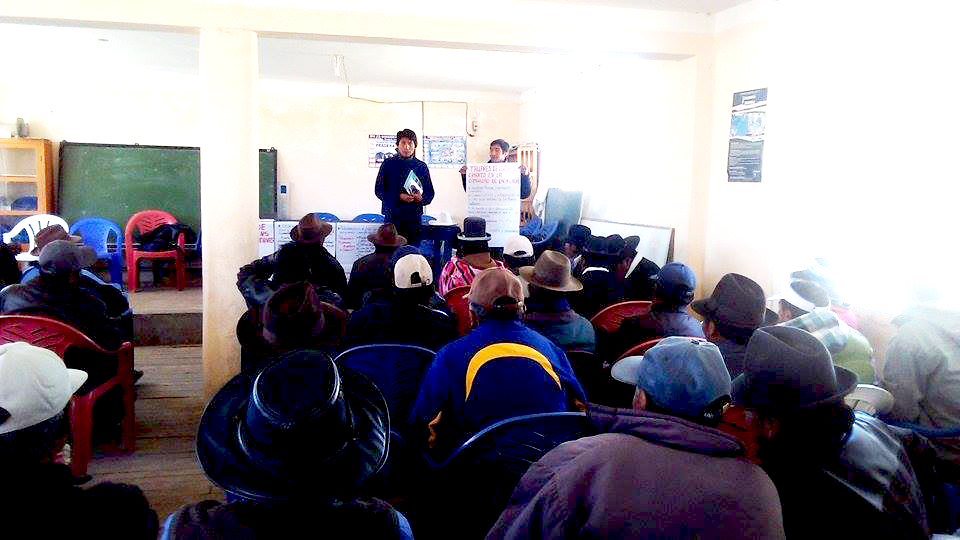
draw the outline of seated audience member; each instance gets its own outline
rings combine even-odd
[[[508,239],[504,248],[503,255],[503,259],[506,267],[517,276],[521,267],[532,266],[534,263],[534,251],[530,240],[526,236],[517,235]]]
[[[568,442],[556,447],[529,468],[520,481],[508,505],[486,538],[494,539],[535,538],[785,538],[780,503],[773,482],[759,467],[742,460],[743,448],[738,440],[715,429],[723,408],[729,403],[731,382],[717,346],[701,339],[668,337],[641,356],[625,358],[613,366],[612,375],[636,387],[632,411],[591,405],[589,416],[603,433]]]
[[[491,258],[488,242],[491,237],[486,231],[486,224],[484,218],[474,217],[466,217],[464,223],[463,233],[457,236],[460,243],[459,252],[448,261],[442,270],[439,282],[439,294],[444,297],[452,289],[463,286],[469,286],[478,273],[488,268],[505,268],[504,263]]]
[[[655,282],[654,293],[650,313],[641,316],[625,319],[617,331],[609,336],[601,334],[599,338],[605,352],[605,357],[617,358],[631,347],[654,338],[672,336],[705,337],[700,323],[687,313],[687,308],[693,299],[696,283],[695,275],[689,267],[681,263],[672,262],[664,266],[659,273]]]
[[[19,265],[15,257],[17,253],[15,246],[4,243],[0,247],[0,289],[4,286],[20,282],[21,276]]]
[[[94,294],[106,304],[108,316],[119,318],[118,328],[121,332],[123,341],[133,341],[133,314],[126,296],[116,287],[110,284],[105,284],[93,279],[94,274],[85,269],[81,270],[79,285]],[[54,224],[39,230],[35,236],[35,246],[31,254],[38,257],[45,246],[54,241],[61,240],[67,240],[79,246],[83,245],[81,236],[70,235],[60,225]],[[31,262],[31,266],[39,266],[37,261]]]
[[[392,224],[388,223],[380,226],[376,233],[371,234],[366,238],[375,246],[375,251],[356,260],[352,267],[348,284],[348,295],[347,302],[348,306],[354,309],[360,308],[364,302],[364,295],[369,292],[380,289],[386,289],[390,287],[389,264],[390,257],[397,248],[406,244],[406,238],[397,234],[396,227]]]
[[[276,255],[276,265],[272,283],[276,286],[307,280],[319,287],[329,289],[344,299],[348,299],[346,278],[343,268],[333,255],[323,246],[324,240],[333,230],[332,225],[322,221],[311,213],[304,216],[290,232],[292,242],[282,245]]]
[[[816,258],[808,268],[790,273],[790,279],[812,281],[823,287],[828,292],[831,302],[830,309],[835,312],[842,321],[855,330],[860,330],[858,317],[849,304],[844,301],[836,284],[833,276],[834,272],[828,260],[823,258]]]
[[[124,484],[101,483],[85,490],[76,486],[83,481],[75,479],[67,465],[55,463],[54,458],[63,448],[68,432],[68,422],[65,409],[71,397],[87,379],[86,372],[66,368],[62,360],[53,352],[21,342],[0,345],[0,459],[5,471],[0,502],[9,521],[9,536],[25,535],[27,530],[48,538],[106,538],[155,539],[158,531],[157,516],[138,487]]]
[[[275,292],[261,309],[248,311],[238,324],[237,336],[241,346],[241,371],[245,372],[258,370],[275,359],[290,351],[300,349],[311,349],[332,352],[340,343],[346,324],[346,313],[320,297],[316,286],[306,281],[284,285]]]
[[[618,235],[612,235],[606,238],[596,237],[591,237],[587,243],[584,252],[585,267],[580,276],[580,280],[583,285],[583,290],[570,298],[575,311],[581,315],[589,319],[602,309],[619,301],[622,294],[622,288],[618,282],[615,273],[615,267],[621,262],[621,253],[624,247],[624,240]]]
[[[931,302],[921,302],[908,307],[893,322],[898,328],[886,351],[882,372],[878,373],[880,385],[889,390],[896,400],[889,418],[935,428],[954,428],[960,426],[960,312]],[[940,460],[938,470],[954,484],[960,484],[960,437],[931,439]]]
[[[268,366],[256,376],[240,373],[219,390],[207,406],[201,419],[197,441],[197,453],[200,464],[208,478],[227,492],[230,502],[225,504],[209,500],[183,507],[164,520],[161,539],[292,538],[311,535],[310,530],[329,538],[414,538],[406,518],[385,502],[366,495],[366,481],[377,474],[388,459],[389,422],[387,404],[378,389],[366,379],[348,370],[340,370],[324,353],[304,350],[291,352]]]
[[[453,318],[447,313],[430,307],[431,300],[436,297],[433,287],[433,275],[428,261],[417,252],[391,258],[390,276],[392,288],[391,295],[380,294],[350,316],[345,344],[349,347],[372,343],[393,343],[419,345],[434,351],[456,338],[457,334]],[[401,255],[399,250],[395,255]]]
[[[841,320],[836,313],[829,309],[830,301],[828,293],[820,286],[814,282],[797,280],[791,282],[781,295],[773,297],[779,300],[780,325],[796,327],[810,332],[828,348],[835,364],[847,368],[856,374],[860,383],[875,383],[875,376],[872,358],[873,352],[868,339]]]
[[[0,313],[9,314],[40,315],[56,319],[76,328],[103,348],[109,350],[116,350],[124,341],[119,319],[110,315],[106,303],[90,290],[81,286],[80,271],[94,263],[97,257],[92,249],[64,240],[58,240],[45,245],[39,257],[39,278],[28,283],[13,285],[0,297]]]
[[[411,425],[430,427],[429,446],[450,449],[470,435],[499,420],[525,414],[570,410],[576,401],[585,402],[585,395],[563,351],[543,336],[523,325],[521,319],[524,307],[521,284],[507,269],[494,268],[479,273],[471,286],[469,298],[471,312],[480,322],[471,332],[440,349],[425,376],[411,414]]]
[[[582,286],[578,280],[571,275],[569,259],[561,253],[547,249],[538,259],[535,266],[528,266],[520,269],[520,276],[528,284],[529,294],[526,304],[525,324],[548,338],[559,347],[566,350],[584,350],[593,352],[596,348],[596,339],[595,330],[588,320],[573,311],[567,298],[569,294],[581,290]]]
[[[754,331],[765,324],[775,324],[777,320],[776,314],[766,308],[763,290],[756,282],[740,274],[728,273],[721,278],[710,297],[693,302],[691,306],[694,311],[704,317],[703,330],[706,339],[716,344],[721,352],[731,377],[735,377],[742,373],[746,345]]]
[[[759,435],[759,456],[762,466],[777,487],[783,508],[785,530],[790,538],[812,538],[826,536],[841,538],[929,538],[930,532],[925,505],[917,477],[904,447],[894,432],[878,419],[862,413],[853,414],[842,398],[856,387],[856,375],[842,367],[834,366],[828,350],[817,338],[799,328],[774,326],[759,329],[752,335],[746,350],[744,372],[733,381],[733,401],[755,414]]]
[[[641,257],[641,259],[633,269],[626,276],[624,286],[623,297],[623,301],[632,300],[649,301],[653,299],[654,286],[658,275],[661,269],[658,265],[645,257]],[[638,236],[630,237],[631,241],[631,245],[639,240]],[[633,258],[637,255],[635,247],[634,252]]]
[[[578,278],[583,268],[582,254],[584,246],[591,236],[591,229],[585,225],[575,224],[570,226],[562,244],[562,252],[570,261],[574,276]]]

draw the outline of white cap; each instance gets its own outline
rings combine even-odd
[[[394,267],[394,284],[399,289],[408,289],[428,286],[433,283],[433,277],[432,270],[427,260],[421,254],[408,254],[398,259]]]
[[[74,369],[68,369],[61,358],[52,351],[21,342],[0,345],[0,406],[8,412],[11,416],[0,424],[0,435],[32,426],[54,417],[63,410],[70,398],[87,379],[87,372]]]
[[[534,253],[533,247],[530,241],[527,237],[521,235],[517,235],[508,239],[505,245],[503,253],[515,257],[532,257]]]

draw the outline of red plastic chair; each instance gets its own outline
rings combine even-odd
[[[652,303],[649,301],[626,301],[608,306],[597,313],[590,320],[595,329],[609,333],[615,332],[620,326],[624,319],[636,317],[649,313]]]
[[[655,338],[636,345],[630,348],[621,355],[618,360],[631,356],[638,356],[643,354],[663,339],[662,337],[660,338]]]
[[[185,236],[182,231],[177,237],[177,249],[158,252],[141,251],[134,248],[134,230],[136,229],[141,236],[165,224],[174,225],[178,223],[177,219],[169,213],[159,210],[144,210],[131,216],[125,227],[124,244],[126,263],[128,275],[128,290],[134,293],[139,283],[139,260],[144,259],[154,260],[163,259],[173,259],[175,264],[177,288],[183,291],[186,279],[185,254]]]
[[[116,351],[106,351],[75,328],[57,320],[39,316],[17,315],[0,315],[0,343],[24,342],[53,351],[63,359],[67,349],[76,348],[102,354],[115,356],[117,360],[116,374],[98,386],[81,395],[75,394],[71,399],[68,412],[73,445],[72,450],[71,468],[74,475],[80,477],[86,474],[87,466],[92,454],[92,416],[94,403],[109,389],[119,386],[123,389],[124,416],[121,422],[121,446],[127,451],[133,451],[135,444],[135,423],[132,369],[133,365],[133,346],[127,341]]]
[[[454,314],[458,335],[462,336],[467,334],[473,328],[473,322],[469,307],[469,303],[466,297],[470,290],[470,286],[461,286],[448,291],[444,298],[448,306]]]

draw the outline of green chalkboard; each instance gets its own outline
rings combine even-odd
[[[131,215],[143,209],[159,209],[169,212],[196,231],[200,231],[200,149],[195,147],[184,147],[78,143],[63,141],[60,146],[58,202],[58,214],[70,223],[84,217],[95,216],[107,218],[123,228]],[[259,150],[260,218],[276,218],[276,206],[277,153],[275,149]]]

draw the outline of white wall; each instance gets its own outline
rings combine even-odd
[[[694,99],[696,80],[696,64],[680,61],[630,59],[615,64],[601,65],[595,70],[525,93],[521,107],[520,138],[541,144],[541,170],[539,196],[544,196],[548,187],[584,191],[584,218],[674,227],[677,231],[675,260],[687,261],[690,253],[702,249],[701,245],[690,245],[690,209],[692,180]]]
[[[462,103],[426,103],[421,111],[421,104],[383,104],[332,96],[331,89],[304,83],[265,84],[260,96],[260,146],[278,149],[278,181],[289,185],[291,195],[290,214],[294,219],[310,211],[327,211],[346,219],[363,212],[379,212],[380,206],[372,191],[377,169],[367,166],[367,134],[390,134],[407,127],[414,129],[423,144],[424,126],[428,135],[464,135],[465,109]],[[64,85],[55,72],[32,72],[12,78],[9,71],[0,76],[0,119],[23,117],[29,122],[31,135],[58,141],[191,146],[200,146],[197,78],[153,71],[119,79],[103,72],[74,84]],[[440,93],[427,90],[376,89],[377,100],[422,98],[466,100],[470,119],[476,118],[480,124],[476,137],[468,137],[468,154],[472,161],[486,161],[490,141],[500,137],[512,142],[517,139],[519,102],[461,93]],[[426,211],[435,215],[444,209],[462,220],[466,201],[456,169],[435,169],[431,171],[437,195]]]

